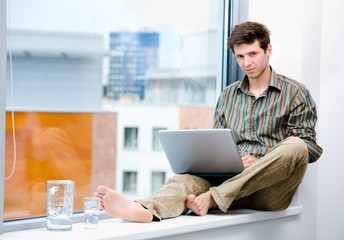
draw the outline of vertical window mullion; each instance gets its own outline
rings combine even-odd
[[[6,73],[6,23],[7,9],[5,0],[0,0],[0,92],[1,90],[0,97],[1,95],[0,104],[0,192],[0,213],[1,211],[0,218],[0,234],[3,233],[3,222],[4,200],[4,178],[5,160],[4,162],[5,156],[5,122],[6,110],[5,105]]]

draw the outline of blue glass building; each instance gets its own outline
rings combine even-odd
[[[158,54],[160,42],[159,37],[159,33],[153,32],[116,32],[110,34],[110,67],[108,84],[105,88],[105,96],[114,100],[129,99],[142,101],[145,97],[146,75],[146,70],[151,69],[158,68],[159,58]]]

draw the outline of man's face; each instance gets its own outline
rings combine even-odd
[[[233,49],[238,63],[241,68],[247,75],[251,79],[255,79],[259,78],[269,65],[269,58],[271,54],[271,45],[269,44],[266,52],[261,48],[257,39],[254,43],[250,44],[242,44],[234,45]]]

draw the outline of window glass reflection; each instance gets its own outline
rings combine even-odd
[[[4,218],[13,219],[20,217],[43,216],[46,211],[46,182],[50,180],[69,179],[75,181],[75,197],[74,208],[76,212],[82,210],[82,198],[91,194],[93,185],[91,179],[97,179],[93,184],[99,183],[114,176],[114,169],[115,155],[109,152],[102,151],[102,148],[111,149],[115,151],[114,147],[115,141],[107,136],[104,131],[115,132],[112,122],[116,119],[114,113],[101,114],[87,113],[49,113],[15,112],[16,126],[16,168],[13,176],[5,182],[5,211]],[[7,125],[6,134],[6,156],[5,173],[10,172],[13,166],[14,153],[11,129]],[[6,114],[7,123],[10,123],[11,114]],[[101,158],[107,158],[106,163],[107,168],[104,168],[105,163]],[[97,139],[98,144],[93,144],[92,138]],[[103,136],[101,139],[96,136]]]
[[[158,129],[201,128],[210,128],[220,81],[223,27],[223,0],[190,0],[186,1],[172,0],[101,0],[51,0],[11,0],[11,42],[13,66],[13,92],[11,92],[11,75],[7,74],[6,152],[5,175],[8,176],[11,171],[16,153],[17,164],[13,177],[5,181],[4,218],[8,220],[45,216],[46,190],[46,180],[68,179],[76,181],[74,210],[82,211],[82,197],[93,194],[97,185],[103,184],[136,198],[146,197],[160,187],[173,173],[170,168],[157,136]],[[17,140],[16,149],[12,138],[11,99],[12,95],[14,100],[15,132]]]

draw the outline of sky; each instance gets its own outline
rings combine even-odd
[[[136,30],[153,24],[158,22],[171,23],[175,24],[179,27],[182,34],[204,30],[208,28],[209,2],[222,2],[218,0],[150,0],[11,0],[9,5],[11,9],[10,14],[10,22],[12,27],[24,29],[54,30],[59,31],[76,31],[87,32],[102,31],[125,30]],[[191,11],[195,9],[198,11]]]
[[[180,68],[181,51],[187,52],[183,54],[190,55],[194,48],[200,48],[199,42],[209,44],[205,47],[209,49],[214,49],[214,46],[209,46],[211,41],[206,39],[209,31],[222,31],[222,21],[220,4],[223,4],[223,0],[10,0],[8,3],[9,12],[8,19],[8,27],[15,29],[41,31],[49,31],[81,33],[95,33],[104,35],[104,51],[108,51],[109,47],[109,40],[110,32],[125,31],[156,31],[160,32],[161,43],[160,46],[159,63],[160,67]],[[198,39],[197,42],[183,41],[186,35],[188,39]],[[104,69],[108,69],[108,60],[104,59]],[[198,36],[203,36],[201,40]],[[205,50],[202,44],[202,50]],[[106,73],[103,78],[106,79]]]

